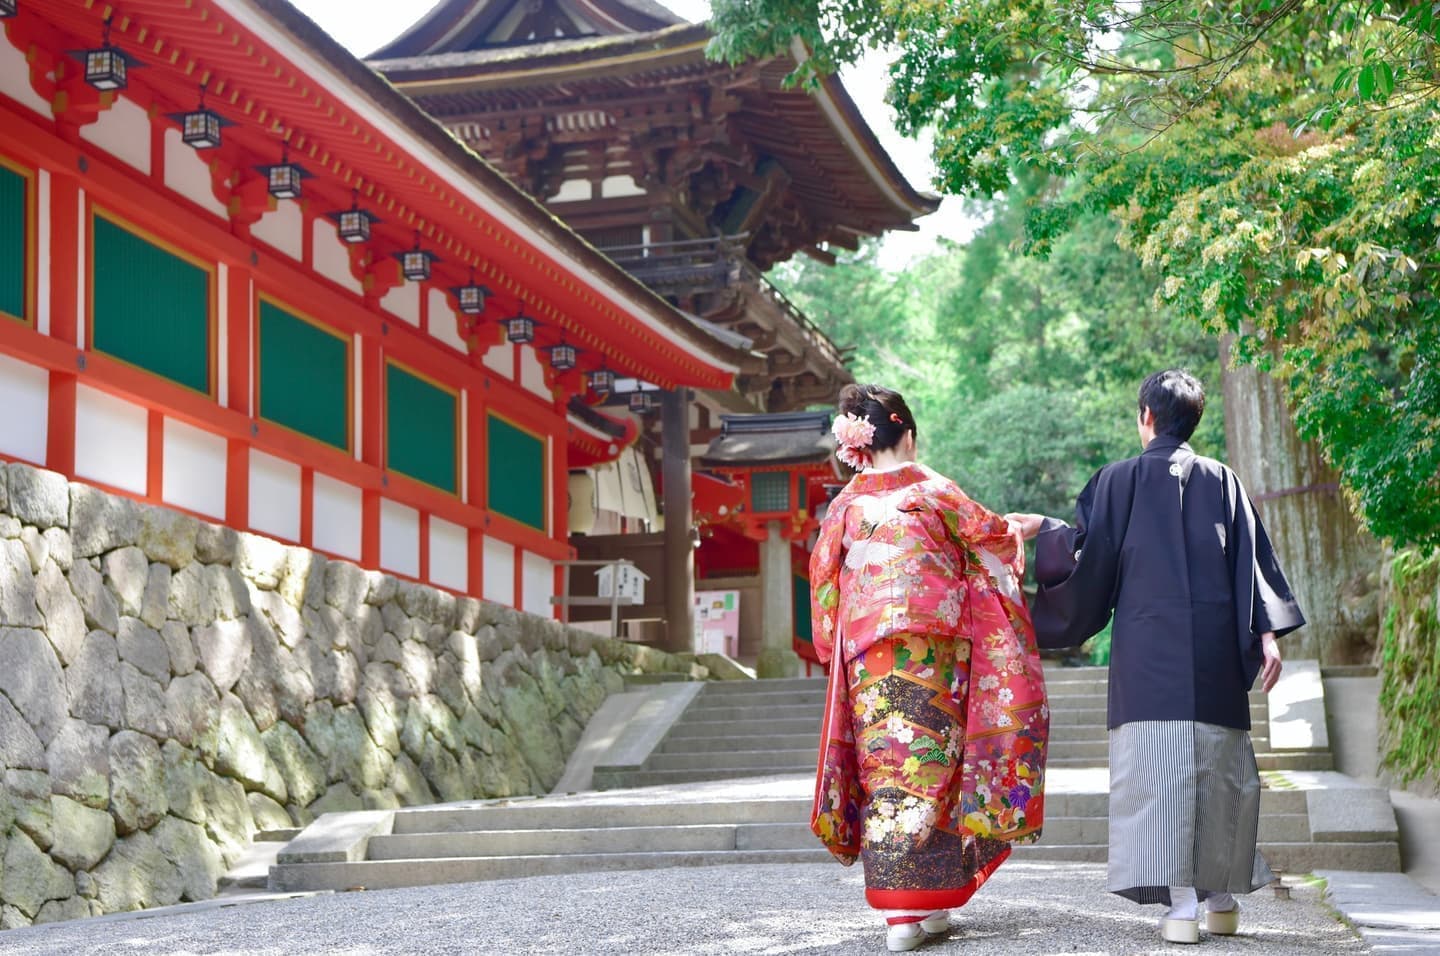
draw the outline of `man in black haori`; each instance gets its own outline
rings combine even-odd
[[[1037,596],[1031,606],[1038,644],[1050,648],[1076,646],[1102,630],[1113,614],[1109,694],[1110,818],[1109,889],[1136,902],[1170,905],[1160,927],[1166,941],[1197,943],[1201,921],[1212,935],[1233,935],[1239,928],[1239,907],[1232,894],[1250,892],[1274,880],[1256,847],[1261,785],[1250,739],[1249,691],[1258,674],[1267,693],[1278,679],[1282,663],[1275,640],[1305,623],[1253,505],[1233,471],[1215,460],[1196,455],[1187,443],[1204,411],[1201,383],[1183,370],[1168,370],[1149,376],[1139,390],[1138,428],[1144,452],[1100,469],[1077,498],[1075,526],[1038,515],[1011,515],[1029,537],[1036,537]]]

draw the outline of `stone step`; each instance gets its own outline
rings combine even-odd
[[[691,720],[683,718],[672,726],[664,740],[697,739],[734,736],[751,737],[765,736],[784,737],[794,734],[817,734],[823,713],[804,717],[773,720],[756,717],[750,719],[729,721]]]
[[[759,710],[766,710],[781,706],[808,706],[823,709],[826,697],[824,690],[814,691],[773,693],[760,691],[751,691],[743,693],[719,694],[710,694],[703,692],[692,702],[692,708],[703,709],[718,707],[750,707]]]
[[[1041,840],[1041,844],[1062,846],[1092,844],[1107,844],[1109,836],[1108,819],[1106,815],[1053,817],[1047,813]],[[1312,839],[1307,813],[1273,814],[1261,815],[1259,835],[1261,842],[1308,842]]]
[[[429,859],[279,865],[271,871],[269,886],[272,892],[342,890],[357,888],[374,889],[558,875],[576,873],[701,866],[823,862],[834,858],[816,841],[812,849],[653,852],[537,855],[504,857]]]
[[[807,719],[818,725],[823,716],[823,707],[806,705],[791,705],[773,706],[762,710],[742,705],[728,705],[698,708],[692,704],[686,711],[680,723],[687,723],[692,721],[715,722],[725,722],[747,720],[762,718],[776,720]]]
[[[1063,770],[1051,777],[1051,786],[1046,795],[1046,814],[1052,817],[1107,817],[1109,795],[1105,792],[1077,792],[1064,790],[1063,783],[1065,774]],[[1279,790],[1266,788],[1261,790],[1261,810],[1262,818],[1275,815],[1305,815],[1308,807],[1305,792],[1297,790]]]
[[[699,753],[654,753],[645,763],[643,770],[711,770],[720,775],[732,768],[771,768],[772,772],[814,772],[818,755],[818,746],[810,749],[761,750]]]
[[[811,807],[811,799],[781,799],[771,800],[572,804],[555,802],[541,798],[521,802],[405,809],[396,812],[391,833],[397,835],[429,833],[450,834],[470,831],[568,829],[639,826],[688,826],[714,824],[771,823],[791,823],[808,820]]]
[[[824,694],[827,682],[825,677],[807,678],[762,679],[756,680],[711,681],[706,683],[701,693],[702,699],[707,698],[753,694],[808,693]]]
[[[594,773],[594,785],[597,790],[606,790],[645,787],[766,776],[770,776],[780,772],[776,767],[738,767],[721,770],[712,769],[694,770],[616,770],[597,767]],[[806,772],[813,772],[813,766]]]
[[[1256,764],[1261,771],[1278,770],[1307,771],[1326,771],[1335,769],[1333,755],[1329,752],[1290,752],[1256,753]]]
[[[808,749],[812,755],[818,753],[820,734],[813,726],[809,733],[771,734],[760,736],[746,736],[666,737],[658,747],[656,753],[676,754],[722,753],[740,751],[761,751],[769,749],[780,749],[791,750]]]
[[[1304,873],[1334,865],[1353,871],[1382,872],[1399,871],[1398,845],[1394,843],[1345,843],[1267,842],[1261,841],[1260,850],[1271,867],[1286,873]],[[1105,863],[1108,857],[1108,848],[1103,844],[1046,844],[1043,835],[1041,843],[1015,846],[1015,859],[1033,862],[1084,862]]]
[[[439,833],[379,836],[369,840],[367,860],[379,860],[646,852],[676,852],[793,849],[812,849],[817,840],[805,822],[714,825],[607,826],[591,828],[488,830],[459,833]]]
[[[1105,724],[1108,720],[1108,711],[1104,706],[1069,709],[1051,705],[1051,727],[1072,725]],[[1252,727],[1267,725],[1268,720],[1268,712],[1264,707],[1252,705],[1250,715]]]

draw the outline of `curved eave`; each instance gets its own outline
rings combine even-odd
[[[475,43],[475,34],[488,31],[508,10],[512,4],[489,2],[485,0],[445,0],[432,8],[396,38],[370,55],[374,57],[397,57],[423,55],[460,49]],[[630,32],[652,30],[685,21],[659,4],[644,0],[589,0],[584,4],[601,30]]]
[[[290,131],[292,154],[314,174],[312,200],[339,206],[355,188],[363,206],[382,218],[373,249],[381,254],[407,247],[414,232],[454,271],[473,264],[476,279],[491,287],[502,305],[524,300],[528,312],[566,334],[574,344],[612,354],[639,375],[663,387],[729,388],[744,357],[723,348],[668,304],[579,237],[284,0],[132,0],[113,23],[114,42],[148,65],[133,85],[158,109],[192,103],[198,77],[208,78],[210,107],[236,122],[215,161],[253,163],[279,151],[280,131]],[[99,39],[102,12],[84,0],[27,0],[27,7],[66,36],[88,45]]]

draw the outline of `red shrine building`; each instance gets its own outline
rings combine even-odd
[[[694,588],[738,591],[743,622],[740,656],[753,660],[765,648],[807,649],[808,611],[805,544],[835,472],[825,440],[829,420],[798,422],[786,414],[833,403],[840,386],[852,380],[844,354],[764,277],[772,266],[798,253],[833,262],[833,252],[893,229],[908,229],[938,201],[911,188],[885,153],[838,79],[828,78],[811,91],[784,84],[807,51],[731,65],[707,60],[708,27],[685,22],[651,0],[443,0],[408,31],[370,57],[371,65],[517,185],[721,342],[745,353],[731,384],[670,393],[641,426],[640,456],[663,490],[663,533],[616,535],[617,522],[572,521],[573,542],[583,555],[633,557],[662,591],[626,615],[666,620],[669,646],[682,646],[692,631],[685,614]],[[592,483],[580,475],[571,497],[583,499]],[[597,495],[592,509],[600,518],[614,507]]]
[[[574,558],[632,558],[657,580],[643,608],[666,647],[689,648],[696,562],[754,586],[750,613],[766,608],[766,634],[802,633],[791,573],[832,466],[823,448],[801,467],[743,460],[721,415],[776,414],[829,403],[848,376],[844,355],[763,277],[769,266],[799,252],[822,258],[935,208],[903,181],[834,79],[812,93],[783,88],[793,57],[726,67],[704,59],[706,32],[643,0],[442,3],[366,67],[282,0],[0,1],[0,458],[32,463],[109,490],[411,579],[549,616],[568,585],[592,576],[562,564]],[[760,590],[762,557],[785,543],[785,592]]]

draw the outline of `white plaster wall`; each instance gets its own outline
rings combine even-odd
[[[431,582],[440,586],[463,592],[468,588],[468,534],[466,528],[433,516],[430,520],[429,569]]]
[[[0,453],[39,465],[45,465],[47,449],[49,376],[46,370],[0,354],[0,426]]]
[[[515,376],[515,367],[514,357],[515,347],[507,342],[492,346],[484,354],[483,361],[485,365],[506,379],[513,380]]]
[[[228,219],[228,210],[215,197],[212,187],[212,178],[207,159],[203,154],[208,151],[198,151],[184,143],[179,128],[166,129],[164,137],[165,161],[165,183],[169,188],[223,219]],[[146,127],[148,136],[148,120]]]
[[[554,617],[556,607],[550,603],[550,597],[555,593],[554,582],[554,567],[549,559],[525,551],[523,561],[523,605],[521,610],[544,617]]]
[[[249,524],[253,530],[290,541],[298,541],[300,537],[301,483],[301,470],[299,465],[251,449],[249,467]]]
[[[593,192],[592,184],[587,180],[566,180],[555,196],[547,201],[554,203],[588,200],[592,198]]]
[[[227,443],[223,438],[176,420],[166,418],[164,426],[162,497],[167,503],[220,520],[225,518],[227,464]]]
[[[124,96],[118,96],[110,109],[100,113],[96,122],[81,127],[81,137],[111,155],[146,175],[151,172],[151,123],[146,110]]]
[[[79,386],[77,394],[75,450],[77,476],[119,488],[140,495],[147,493],[148,410],[85,386]]]
[[[389,500],[382,500],[380,519],[380,561],[382,569],[417,579],[420,573],[419,560],[419,513],[414,509]]]
[[[533,346],[520,346],[519,351],[519,378],[523,387],[547,401],[553,398],[544,381],[544,369],[540,355]]]
[[[430,334],[442,342],[462,352],[467,352],[466,343],[458,331],[458,319],[444,291],[432,289],[429,291],[428,314],[428,322]]]
[[[601,181],[601,197],[606,198],[625,197],[646,195],[646,190],[639,185],[632,176],[611,176]]]
[[[348,247],[339,239],[335,224],[328,219],[318,218],[313,221],[313,268],[317,273],[358,294],[363,294],[362,286],[351,272]]]
[[[314,548],[358,561],[361,557],[363,514],[363,494],[360,488],[317,473],[313,480],[313,512],[312,543]]]
[[[421,284],[404,280],[400,285],[390,290],[381,300],[381,307],[392,314],[413,326],[419,327],[420,321],[420,304]]]
[[[484,541],[483,592],[482,596],[487,600],[507,606],[513,606],[515,597],[514,581],[516,553],[515,547],[497,539],[487,537]]]
[[[7,95],[22,105],[41,114],[47,119],[51,118],[50,104],[35,92],[29,81],[30,69],[24,53],[9,42],[3,31],[0,31],[0,91]]]
[[[303,241],[304,219],[299,203],[281,199],[274,210],[267,213],[257,222],[251,226],[251,236],[297,261],[303,259]]]

